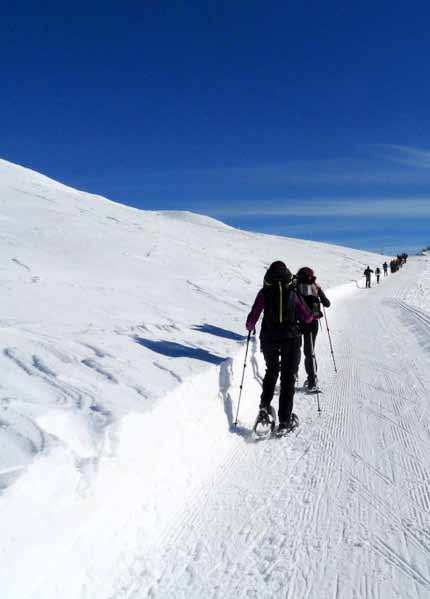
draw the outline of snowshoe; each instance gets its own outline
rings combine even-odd
[[[284,436],[293,431],[293,430],[299,426],[299,420],[296,414],[292,413],[289,422],[280,422],[277,430],[276,435],[280,437]]]
[[[315,376],[315,380],[313,385],[310,385],[309,382],[309,378],[306,378],[304,382],[303,383],[303,389],[305,390],[311,387],[318,387],[318,378],[319,377]]]
[[[272,433],[275,427],[276,422],[276,418],[274,408],[271,406],[267,407],[261,407],[254,426],[253,430],[256,436],[261,439],[268,438]]]
[[[322,393],[322,391],[318,385],[313,385],[315,386],[310,386],[306,388],[306,393],[309,394],[313,394]]]

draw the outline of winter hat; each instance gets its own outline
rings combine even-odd
[[[314,272],[310,267],[301,267],[297,272],[296,276],[300,281],[307,282],[313,280],[311,279],[315,279]]]
[[[290,282],[292,278],[292,275],[290,271],[287,267],[284,262],[280,261],[274,261],[270,266],[267,272],[266,271],[265,282],[269,282],[275,280],[281,280],[286,282]]]

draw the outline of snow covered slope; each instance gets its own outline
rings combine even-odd
[[[407,538],[400,554],[376,540],[365,555],[358,547],[370,547],[363,532],[372,512],[365,500],[371,492],[376,510],[386,489],[379,481],[402,482],[389,457],[380,466],[377,453],[398,437],[409,378],[396,382],[399,369],[385,353],[401,344],[415,355],[426,341],[426,325],[409,312],[408,293],[421,294],[410,282],[419,280],[424,258],[416,260],[412,280],[405,269],[379,289],[365,292],[349,282],[360,277],[365,265],[376,266],[384,257],[335,246],[242,232],[205,217],[187,213],[141,212],[64,186],[26,169],[0,161],[0,223],[2,306],[0,481],[4,489],[0,502],[2,537],[0,595],[13,598],[202,597],[264,596],[314,597],[322,578],[328,595],[355,596],[396,597],[382,594],[366,595],[366,568],[379,568],[383,578],[398,574],[403,597],[424,597],[430,575]],[[249,428],[255,415],[263,366],[254,342],[239,430],[231,431],[243,361],[244,321],[270,261],[282,258],[292,270],[311,264],[334,302],[332,326],[344,375],[334,378],[330,373],[326,342],[321,338],[322,365],[327,390],[324,416],[317,421],[312,404],[301,399],[299,412],[304,423],[298,438],[283,444],[249,444]],[[420,476],[422,509],[425,514],[426,477],[417,444],[410,461],[411,481]],[[357,566],[359,574],[348,573],[344,582],[337,582],[335,564],[321,570],[313,558],[322,552],[324,559]],[[426,382],[420,357],[413,372],[416,401],[421,403]],[[382,439],[372,424],[375,409],[389,428]],[[429,424],[422,418],[420,431],[425,442]],[[357,500],[355,479],[366,486]],[[350,562],[354,546],[362,561]],[[422,555],[427,541],[419,536]],[[410,337],[399,339],[399,329]],[[360,436],[358,425],[369,433]]]
[[[3,350],[1,354],[2,420],[7,425],[0,431],[2,448],[0,459],[0,484],[7,484],[14,471],[25,465],[57,437],[81,457],[97,456],[104,442],[105,427],[127,413],[145,411],[189,377],[234,355],[244,334],[244,320],[266,268],[273,259],[284,258],[293,270],[307,263],[314,264],[326,288],[360,276],[364,263],[375,259],[371,254],[325,245],[240,232],[214,220],[194,214],[141,212],[67,187],[21,167],[0,160],[0,223],[2,307],[1,325]]]

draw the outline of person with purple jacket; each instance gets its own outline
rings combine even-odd
[[[309,324],[301,323],[300,327],[303,337],[303,342],[304,364],[307,376],[304,386],[306,387],[308,392],[319,392],[317,374],[317,363],[315,353],[315,348],[319,325],[318,320],[324,316],[321,310],[321,304],[326,308],[330,307],[331,303],[320,286],[316,282],[316,277],[313,270],[309,267],[303,267],[298,270],[295,280],[297,292],[314,316],[314,321]]]
[[[298,423],[297,416],[292,412],[295,387],[295,374],[299,366],[301,354],[301,334],[299,326],[300,322],[310,323],[314,320],[312,314],[292,287],[292,275],[283,261],[275,261],[271,265],[265,275],[263,288],[258,292],[252,308],[247,318],[246,327],[249,332],[253,330],[262,312],[264,312],[260,335],[261,348],[266,364],[266,373],[263,381],[260,408],[256,424],[274,427],[273,412],[271,405],[279,372],[281,373],[278,416],[279,420],[278,434],[286,433],[296,427]]]

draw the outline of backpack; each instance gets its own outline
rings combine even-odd
[[[307,306],[312,313],[315,318],[321,318],[323,315],[321,311],[321,303],[318,294],[318,287],[314,284],[308,284],[299,282],[297,286],[297,290],[304,300]]]
[[[265,280],[263,289],[264,295],[264,314],[261,333],[262,337],[269,337],[273,339],[281,339],[298,335],[298,328],[295,305],[296,303],[296,293],[292,288],[289,281],[273,279],[269,281]]]

